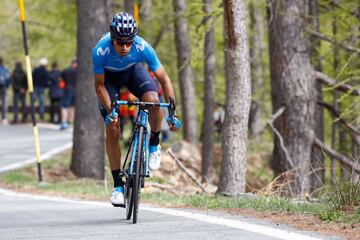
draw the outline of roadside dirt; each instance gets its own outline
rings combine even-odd
[[[317,217],[313,215],[309,214],[302,214],[266,212],[261,212],[253,211],[245,209],[233,209],[231,210],[224,209],[220,210],[228,213],[249,216],[273,222],[279,224],[284,224],[292,226],[298,229],[309,231],[317,232],[326,235],[333,235],[344,238],[352,240],[360,240],[360,223],[349,224],[332,222],[326,222],[322,221]]]
[[[342,239],[355,240],[360,240],[360,222],[355,223],[351,224],[335,222],[331,222],[321,221],[318,217],[311,214],[298,214],[290,213],[268,212],[263,212],[254,210],[246,209],[211,209],[211,211],[217,211],[226,213],[234,215],[239,215],[254,218],[265,221],[269,221],[278,225],[280,224],[284,224],[300,230],[315,232],[323,235],[332,236],[336,236]],[[176,208],[185,208],[198,209],[206,211],[209,209],[203,208],[196,208],[192,206],[178,205],[161,205],[155,202],[145,202],[153,205],[161,207]]]

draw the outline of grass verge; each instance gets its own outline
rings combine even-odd
[[[246,195],[239,197],[228,197],[216,195],[203,195],[199,194],[185,195],[173,195],[167,192],[151,191],[145,189],[142,193],[142,201],[167,206],[182,206],[209,209],[224,209],[228,210],[235,209],[248,209],[269,212],[281,212],[297,214],[312,214],[324,221],[332,221],[348,223],[360,222],[360,209],[358,206],[351,209],[343,210],[334,209],[331,199],[320,201],[316,203],[300,202],[296,202],[290,199],[273,196],[262,196]],[[95,180],[75,177],[68,169],[70,163],[69,158],[69,152],[55,157],[49,161],[43,162],[43,171],[46,184],[39,184],[37,180],[37,174],[35,166],[13,171],[0,175],[0,186],[31,192],[44,192],[54,195],[99,200],[106,200],[112,188],[112,181],[110,171],[106,171],[107,174],[104,181]],[[149,178],[148,181],[162,183],[166,180],[159,178]]]
[[[248,197],[244,196],[238,197],[228,197],[216,195],[209,196],[200,194],[176,196],[165,193],[143,193],[142,198],[155,203],[160,203],[171,206],[175,205],[209,209],[225,209],[229,210],[234,209],[248,209],[269,212],[279,212],[297,214],[312,214],[318,216],[321,221],[334,221],[348,223],[360,222],[360,209],[353,209],[353,211],[349,212],[334,210],[328,201],[318,202],[319,203],[295,202],[290,199],[273,196],[260,196]]]

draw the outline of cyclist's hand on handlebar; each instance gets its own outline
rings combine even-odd
[[[105,121],[106,125],[109,125],[111,123],[116,123],[118,120],[118,114],[114,108],[111,113],[107,115]]]
[[[181,122],[176,115],[176,109],[175,102],[174,98],[170,97],[169,98],[170,105],[168,109],[169,111],[169,117],[167,118],[167,122],[169,126],[171,131],[176,131],[181,128]]]
[[[171,131],[176,131],[181,128],[181,122],[176,115],[172,115],[174,116],[169,116],[167,120],[167,122],[169,126]]]

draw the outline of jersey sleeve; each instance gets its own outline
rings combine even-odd
[[[99,54],[98,46],[97,46],[93,49],[92,54],[93,70],[94,74],[103,74],[104,72],[104,56],[101,54]]]
[[[143,44],[145,45],[143,53],[144,59],[145,61],[148,65],[151,71],[153,71],[153,72],[159,69],[162,65],[159,60],[155,51],[148,43],[143,40],[144,42]]]

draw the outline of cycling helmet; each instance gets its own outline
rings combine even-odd
[[[132,15],[128,13],[124,12],[119,12],[113,16],[110,26],[110,29],[111,39],[116,39],[125,42],[132,41],[138,32],[138,30],[136,22]]]

